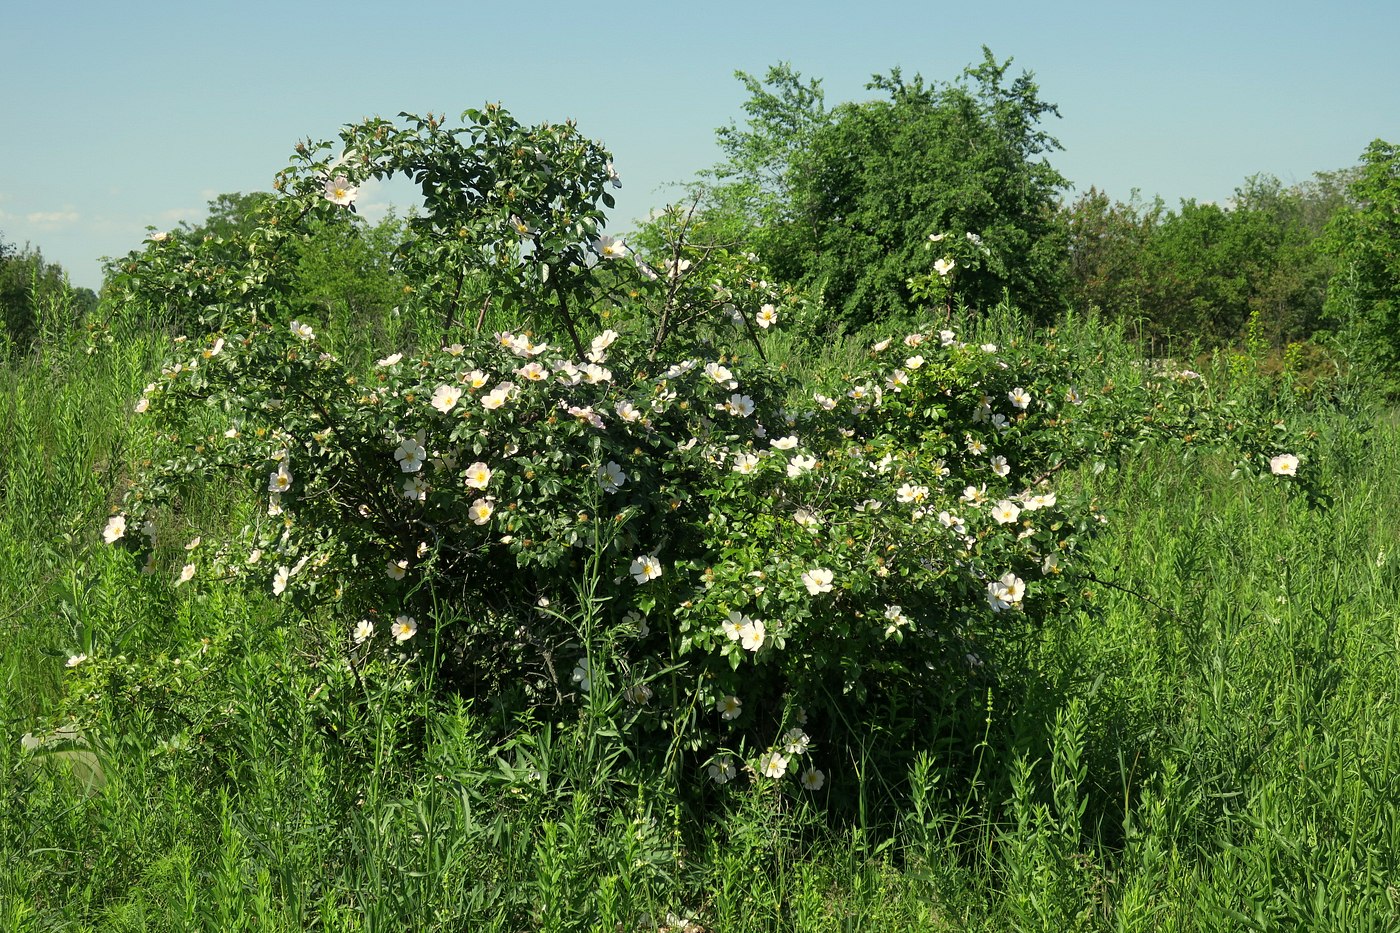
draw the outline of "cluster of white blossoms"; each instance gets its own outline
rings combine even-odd
[[[994,612],[999,612],[1009,609],[1019,608],[1025,593],[1025,583],[1010,571],[997,580],[987,583],[987,598],[989,605]]]
[[[707,384],[730,391],[728,399],[712,407],[735,418],[752,419],[757,407],[752,397],[739,391],[735,373],[719,361],[684,360],[669,367],[655,382],[656,398],[640,405],[627,398],[612,399],[606,409],[559,400],[559,408],[588,425],[602,430],[613,415],[617,423],[651,430],[649,414],[676,401],[675,381],[700,367]],[[612,373],[602,365],[620,335],[607,329],[592,339],[584,363],[555,359],[546,366],[542,358],[550,347],[524,334],[503,331],[494,335],[498,346],[524,362],[509,371],[527,386],[552,380],[563,386],[612,384]],[[743,476],[765,470],[764,460],[779,454],[774,465],[791,479],[798,479],[819,468],[818,452],[801,451],[796,433],[773,438],[765,449],[710,449],[710,461]],[[425,503],[431,488],[420,474],[426,464],[456,470],[455,455],[429,451],[426,428],[398,437],[393,456],[403,474],[402,499]],[[494,377],[480,369],[472,369],[436,385],[425,402],[443,416],[459,412],[464,395],[484,389]],[[933,514],[923,508],[951,472],[941,461],[925,469],[924,482],[906,479],[894,494],[900,503],[916,506],[912,517],[917,521]],[[856,417],[882,403],[881,375],[848,386],[843,401],[814,392],[813,398],[821,410],[832,411],[844,404]],[[1014,524],[1022,511],[1053,503],[1054,497],[1023,495],[998,501],[990,516],[1000,524]],[[599,488],[612,495],[632,479],[622,464],[610,459],[595,468]],[[280,496],[291,490],[292,474],[284,459],[268,480],[270,515],[282,513]],[[521,391],[513,381],[502,381],[479,398],[483,408],[493,412],[519,397]],[[925,357],[916,353],[884,380],[886,386],[902,391],[925,366]],[[804,571],[800,579],[810,596],[832,592],[833,571],[819,567]],[[480,460],[458,475],[465,488],[484,492],[492,482],[493,470]],[[660,577],[663,565],[655,555],[633,559],[629,572],[639,586]],[[742,633],[731,629],[732,637],[750,651],[756,651],[769,641],[763,622],[753,620]],[[486,525],[496,510],[493,498],[482,495],[466,510],[474,525]],[[1031,405],[1031,394],[1018,385],[1005,394],[1013,409],[1023,411]],[[984,395],[979,414],[1002,430],[1010,424],[1006,416],[991,412],[992,399]],[[912,333],[901,340],[910,350],[934,345],[932,334]],[[991,474],[1005,479],[1012,470],[1006,456],[996,455],[989,459]],[[939,517],[960,535],[968,536],[966,522],[944,511]],[[937,331],[937,341],[944,348],[963,348],[952,330]],[[378,360],[375,366],[397,372],[403,354],[395,353]],[[986,500],[985,483],[963,497],[975,509]],[[798,521],[814,532],[819,519],[809,510],[799,510]],[[766,304],[760,311],[762,327],[776,322],[777,307]],[[315,338],[309,327],[293,321],[291,332],[303,340]],[[883,475],[893,468],[890,453],[870,468]],[[969,454],[985,453],[986,445],[968,434]],[[876,512],[882,504],[874,498],[855,507],[860,512]],[[388,561],[393,578],[407,571],[405,560]],[[797,415],[778,411],[789,425],[816,414]],[[759,440],[768,437],[763,425],[754,420],[752,435]],[[871,352],[882,352],[894,343],[889,337],[876,343]],[[443,350],[454,359],[466,352],[460,344]],[[120,536],[124,529],[113,526],[103,536]],[[850,439],[856,432],[843,426],[839,434]],[[695,437],[678,451],[695,445]],[[846,451],[860,461],[858,450]]]
[[[592,339],[587,354],[588,361],[595,364],[600,364],[606,361],[606,352],[618,338],[619,334],[615,330],[605,329],[604,331]]]
[[[914,522],[933,517],[934,509],[950,504],[951,470],[942,460],[930,463],[902,451],[869,444],[862,424],[877,424],[875,418],[861,418],[886,403],[885,391],[904,393],[899,405],[909,404],[910,393],[930,388],[924,380],[940,379],[946,368],[937,347],[951,348],[965,360],[971,359],[952,331],[909,334],[900,342],[910,356],[890,362],[899,363],[828,389],[832,396],[813,393],[814,411],[776,412],[776,420],[767,412],[760,413],[754,397],[740,390],[739,381],[721,355],[716,361],[686,360],[671,365],[659,376],[647,378],[645,391],[628,390],[628,398],[613,384],[613,373],[605,365],[620,335],[608,329],[586,344],[585,360],[555,359],[547,344],[535,342],[529,335],[506,332],[496,334],[497,350],[491,350],[486,358],[456,360],[466,351],[459,344],[443,349],[450,369],[439,369],[429,360],[402,366],[403,356],[396,353],[377,361],[377,379],[387,387],[375,390],[374,404],[396,398],[420,407],[416,420],[412,415],[393,423],[384,440],[400,470],[401,498],[425,504],[430,494],[428,478],[432,477],[434,505],[451,490],[451,485],[442,481],[442,470],[451,470],[457,491],[468,490],[477,494],[461,521],[480,527],[490,523],[497,510],[496,501],[485,491],[511,488],[486,460],[504,472],[510,469],[506,462],[493,459],[504,453],[507,458],[514,456],[515,445],[489,441],[489,454],[483,445],[475,448],[483,458],[458,472],[457,458],[465,447],[462,424],[486,438],[487,428],[509,440],[520,410],[530,401],[543,395],[549,402],[544,414],[553,420],[560,411],[595,429],[613,428],[639,438],[656,432],[663,419],[650,420],[658,413],[675,404],[695,414],[706,427],[719,426],[724,435],[695,433],[683,444],[674,445],[679,452],[698,448],[727,474],[782,476],[801,481],[792,486],[795,498],[860,475],[881,484],[883,497],[892,494],[899,503],[913,507]],[[963,497],[974,513],[968,521],[945,510],[937,513],[942,525],[960,535],[969,551],[977,534],[985,541],[986,526],[1014,524],[1022,518],[1021,513],[1054,504],[1054,493],[1045,492],[1013,494],[995,488],[989,500],[986,483],[969,486]],[[782,646],[793,634],[788,621],[761,621],[734,610],[721,625],[720,654],[743,658],[740,650],[753,655]],[[1014,468],[1005,454],[991,455],[985,442],[968,433],[966,458],[956,449],[944,454],[958,472],[972,474],[958,479],[1008,479]],[[1022,422],[1033,403],[1031,393],[1020,386],[1005,390],[1009,382],[984,390],[998,399],[984,395],[978,410],[984,420],[1003,432],[1009,429],[1014,418]],[[591,474],[605,495],[642,486],[646,473],[628,474],[633,469],[623,452],[627,446],[602,447],[619,459],[595,458],[584,474]],[[819,597],[834,592],[836,572],[809,558],[805,566],[787,567],[785,591],[790,589],[796,575],[809,597]],[[788,772],[792,759],[806,753],[805,737],[789,735],[760,762],[759,772],[775,778]],[[831,508],[825,521],[812,503],[821,500],[807,499],[808,504],[795,508],[794,520],[819,540],[821,535],[845,521]],[[657,580],[663,575],[662,553],[643,554],[632,559],[627,572],[638,587]],[[1025,584],[1009,573],[998,582],[991,605],[995,611],[1020,606]],[[888,637],[903,636],[913,623],[898,605],[887,606],[880,619],[880,602],[871,614]],[[276,471],[268,476],[268,493],[273,496],[292,492],[294,477],[286,458],[278,461]],[[418,564],[399,555],[387,556],[382,565],[390,580],[403,580]],[[866,572],[843,563],[836,565],[843,576],[840,600],[849,600],[857,591],[856,574]],[[409,616],[398,616],[389,630],[395,640],[402,643],[414,637],[418,624]],[[742,706],[738,697],[722,697],[716,707],[724,721],[738,718]],[[126,532],[124,517],[116,516],[104,531],[104,538],[114,542]],[[592,673],[584,660],[574,670],[574,680],[586,691],[592,682]],[[367,641],[374,635],[373,624],[363,619],[351,634],[357,644]],[[764,304],[757,319],[760,328],[777,322],[777,307]],[[811,767],[803,775],[803,786],[813,789],[821,787],[826,777]],[[883,508],[879,499],[868,499],[852,508],[869,517]],[[281,567],[274,582],[275,592],[285,591],[295,570]],[[310,483],[309,462],[299,461],[296,479],[298,486]],[[445,423],[451,422],[452,441],[464,444],[461,450],[442,449],[448,430]],[[302,340],[315,338],[309,327],[295,323],[293,333]],[[420,384],[398,385],[418,372],[433,373]],[[627,699],[637,705],[648,700],[634,687]],[[891,338],[878,342],[872,352],[883,352],[896,342]],[[757,599],[763,588],[761,583],[748,586],[748,598]],[[822,420],[822,412],[836,412],[841,421],[828,424]],[[680,380],[692,374],[690,398],[678,398],[688,388]],[[557,396],[560,387],[595,387]],[[812,431],[797,426],[802,419],[816,419]],[[713,765],[732,777],[735,767],[731,759],[726,767]],[[997,503],[992,510],[981,508],[990,500]],[[751,605],[755,602],[732,600],[730,604]],[[833,597],[813,603],[832,603]],[[979,355],[973,365],[983,366]],[[835,447],[827,446],[840,435]],[[626,575],[619,575],[618,582],[626,581]],[[280,547],[281,553],[297,553]],[[678,560],[674,567],[688,566]],[[783,619],[775,612],[771,620]],[[994,403],[1002,412],[992,411]]]
[[[930,487],[906,482],[896,492],[896,500],[903,504],[920,504],[927,500],[930,494]]]
[[[538,356],[548,351],[549,347],[547,343],[537,344],[526,334],[518,334],[503,331],[495,333],[495,339],[499,345],[518,357],[531,358]]]
[[[1057,505],[1056,494],[1045,485],[1016,492],[1001,485],[1029,467],[1012,463],[1008,453],[990,453],[986,439],[973,432],[963,433],[967,455],[952,454],[953,467],[941,460],[926,463],[895,451],[872,448],[855,421],[839,427],[839,434],[850,442],[841,450],[813,451],[833,459],[833,477],[849,473],[848,463],[870,480],[889,475],[896,477],[890,491],[896,501],[911,508],[910,516],[916,524],[937,517],[939,526],[955,535],[951,548],[958,566],[995,540],[1018,542],[1038,536],[1029,514]],[[745,476],[765,472],[764,461],[780,452],[788,452],[787,471],[791,478],[816,465],[816,457],[797,452],[801,441],[795,433],[772,438],[766,447],[711,444],[703,450],[709,464]],[[1036,399],[1029,389],[1015,385],[973,397],[974,420],[1004,435],[1033,411]],[[795,415],[779,412],[791,424],[837,410],[857,417],[881,403],[880,376],[849,381],[839,394],[813,393],[816,410]],[[712,648],[737,664],[735,649],[747,634],[745,649],[770,642],[779,648],[794,634],[783,628],[778,639],[766,632],[759,643],[753,623],[737,611],[719,625],[725,637]],[[909,334],[901,341],[904,347],[923,349],[940,345],[977,366],[967,352],[978,349],[958,342],[952,330]],[[996,612],[1021,608],[1026,584],[1013,573],[993,582],[988,605]],[[796,568],[807,595],[818,596],[834,590],[834,575],[829,568]],[[929,361],[918,355],[909,357],[884,385],[905,391],[915,383],[911,373],[922,379]],[[890,605],[879,625],[886,637],[903,639],[912,623],[901,607]],[[1044,553],[1033,543],[1017,549],[1049,575],[1060,571],[1060,553]],[[799,526],[819,534],[821,517],[808,505],[799,505],[791,513]],[[717,362],[706,367],[707,378],[720,386],[735,375]],[[870,515],[882,510],[880,499],[868,499],[852,506],[855,512]],[[972,480],[981,470],[990,482],[956,483],[952,478],[954,466]],[[889,577],[898,562],[897,558],[869,569],[878,577]],[[888,337],[872,346],[872,355],[888,350],[897,341]],[[969,511],[940,508],[949,504],[949,496],[960,501]],[[980,347],[980,353],[997,354],[998,348],[990,344]],[[762,584],[748,588],[755,598],[762,592]],[[1002,539],[993,538],[989,532],[1005,528]]]
[[[795,727],[788,730],[779,740],[777,745],[760,754],[754,768],[759,775],[774,780],[782,779],[787,773],[794,760],[807,754],[812,748],[810,737],[800,728]],[[798,780],[803,789],[813,792],[821,789],[825,783],[825,774],[813,765],[809,765],[799,775]]]
[[[738,642],[745,651],[756,652],[762,648],[767,638],[767,627],[763,621],[754,619],[735,610],[730,612],[727,619],[721,623],[721,630],[728,640]]]
[[[753,399],[748,396],[735,393],[727,401],[714,407],[718,411],[723,411],[736,417],[745,418],[753,414],[755,407]]]
[[[273,596],[281,596],[286,590],[292,577],[301,571],[308,561],[310,557],[302,557],[297,563],[290,567],[280,565],[274,575],[272,586]],[[257,561],[250,560],[250,564]]]

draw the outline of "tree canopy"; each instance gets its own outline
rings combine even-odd
[[[0,236],[0,362],[6,357],[26,354],[45,332],[57,332],[76,325],[96,308],[98,298],[89,288],[71,288],[66,271],[59,265],[45,260],[40,250],[28,245],[20,248],[6,242]]]
[[[1356,335],[1369,362],[1384,375],[1387,389],[1393,393],[1400,391],[1400,145],[1377,139],[1369,145],[1348,188],[1350,204],[1335,215],[1327,233],[1327,246],[1338,262],[1338,272],[1332,281],[1327,302],[1328,313]]]
[[[805,82],[787,64],[771,68],[764,82],[740,73],[749,93],[747,126],[722,128],[718,135],[727,160],[709,172],[699,188],[712,235],[737,234],[785,280],[811,285],[848,326],[857,326],[887,315],[907,315],[928,298],[918,284],[940,258],[954,262],[943,299],[983,307],[1008,293],[1024,309],[1045,318],[1060,306],[1059,287],[1065,241],[1055,215],[1058,193],[1068,183],[1044,158],[1060,144],[1040,127],[1046,117],[1059,115],[1054,105],[1044,102],[1030,72],[1010,78],[1011,60],[1000,62],[984,47],[984,59],[950,83],[926,83],[920,75],[906,80],[898,68],[874,77],[868,86],[885,97],[826,110],[818,81]]]

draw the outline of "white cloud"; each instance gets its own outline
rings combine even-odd
[[[367,179],[360,185],[360,196],[356,203],[357,213],[369,223],[374,224],[383,219],[390,209],[395,210],[400,219],[413,209],[423,212],[423,196],[408,178],[400,176],[387,179]]]
[[[78,221],[80,217],[79,213],[70,209],[59,211],[50,211],[32,212],[25,215],[26,221],[42,229],[51,230],[72,224]]]
[[[171,224],[186,221],[195,222],[195,218],[199,217],[206,213],[206,207],[187,207],[166,210],[159,213],[158,218],[162,224]]]

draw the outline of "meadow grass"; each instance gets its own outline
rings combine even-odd
[[[1068,478],[1098,496],[1111,520],[1089,553],[1083,610],[1028,622],[1024,636],[976,671],[966,729],[939,747],[912,750],[908,774],[873,773],[858,761],[832,781],[860,782],[861,809],[839,817],[758,784],[701,806],[636,768],[601,717],[570,722],[507,720],[462,698],[429,696],[413,671],[378,684],[348,707],[323,699],[346,620],[295,614],[268,598],[211,582],[174,588],[179,543],[150,577],[99,539],[127,471],[149,445],[130,412],[166,341],[159,330],[133,326],[109,342],[51,342],[0,371],[0,830],[0,930],[713,930],[1268,930],[1400,930],[1400,527],[1400,425],[1387,413],[1309,415],[1329,442],[1309,469],[1325,471],[1333,501],[1310,505],[1284,482],[1236,478],[1214,458],[1164,446],[1144,449],[1103,471]],[[174,519],[200,528],[238,521],[242,494],[214,485]],[[822,365],[774,343],[774,364],[790,362],[806,379]],[[51,737],[66,723],[73,728],[36,750],[22,749],[21,736]],[[1092,328],[1067,327],[1055,339],[1095,341]],[[863,352],[849,341],[826,351],[834,360]],[[1129,379],[1135,360],[1109,360]]]

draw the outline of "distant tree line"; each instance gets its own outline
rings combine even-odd
[[[97,295],[88,288],[71,288],[66,273],[59,264],[46,261],[38,249],[27,245],[21,248],[8,242],[0,234],[0,360],[27,354],[46,331],[65,332],[77,326],[97,307]]]
[[[1042,322],[1073,308],[1128,322],[1151,354],[1238,343],[1247,333],[1276,345],[1340,335],[1383,372],[1400,373],[1400,148],[1378,140],[1367,149],[1361,165],[1288,186],[1268,174],[1251,177],[1223,204],[1186,200],[1173,210],[1159,199],[1117,201],[1095,188],[1071,199],[1069,184],[1048,162],[1060,145],[1042,124],[1059,111],[1041,98],[1032,74],[1013,75],[985,48],[983,60],[949,83],[876,75],[869,86],[880,98],[827,108],[819,80],[807,80],[784,63],[770,68],[763,79],[739,72],[747,92],[746,120],[717,130],[723,158],[689,187],[696,206],[692,234],[754,251],[785,283],[803,286],[822,300],[834,326],[848,328],[959,305],[975,310],[1005,297]]]
[[[1176,210],[1168,210],[1162,200],[1118,202],[1092,187],[1058,213],[1068,235],[1065,299],[1071,308],[1090,309],[1130,322],[1148,346],[1164,350],[1194,341],[1210,347],[1238,341],[1252,319],[1274,346],[1305,339],[1330,326],[1325,314],[1328,285],[1336,264],[1324,241],[1329,223],[1347,203],[1346,172],[1317,175],[1313,181],[1288,187],[1269,175],[1250,177],[1227,205],[1185,199]]]
[[[763,78],[737,73],[749,94],[742,121],[717,130],[723,159],[690,184],[689,238],[756,254],[779,282],[811,295],[823,331],[848,330],[963,308],[975,311],[1005,298],[1042,323],[1073,309],[1127,322],[1154,356],[1238,343],[1247,333],[1279,347],[1298,341],[1343,342],[1400,392],[1400,146],[1376,140],[1358,165],[1290,185],[1266,174],[1248,178],[1225,204],[1188,200],[1171,209],[1161,199],[1116,201],[1095,187],[1073,198],[1069,183],[1048,161],[1061,146],[1043,125],[1059,111],[1042,98],[1034,78],[983,50],[983,59],[950,82],[929,82],[894,71],[872,77],[874,99],[827,107],[819,80],[805,79],[785,63],[770,68]],[[290,312],[374,329],[406,296],[398,249],[415,232],[414,221],[389,216],[375,225],[348,211],[298,244],[294,274],[282,286]],[[60,267],[0,241],[0,297],[6,347],[28,347],[61,293],[69,316],[85,314],[97,300],[90,291],[68,289]],[[184,249],[211,241],[230,263],[247,254],[254,217],[275,195],[232,193],[211,200],[207,220],[170,231],[161,248]],[[236,294],[185,290],[169,294],[159,312],[178,320],[206,307],[239,300]],[[108,265],[107,290],[119,300],[123,275],[143,259],[136,251]],[[654,223],[631,238],[642,248],[661,239]]]

